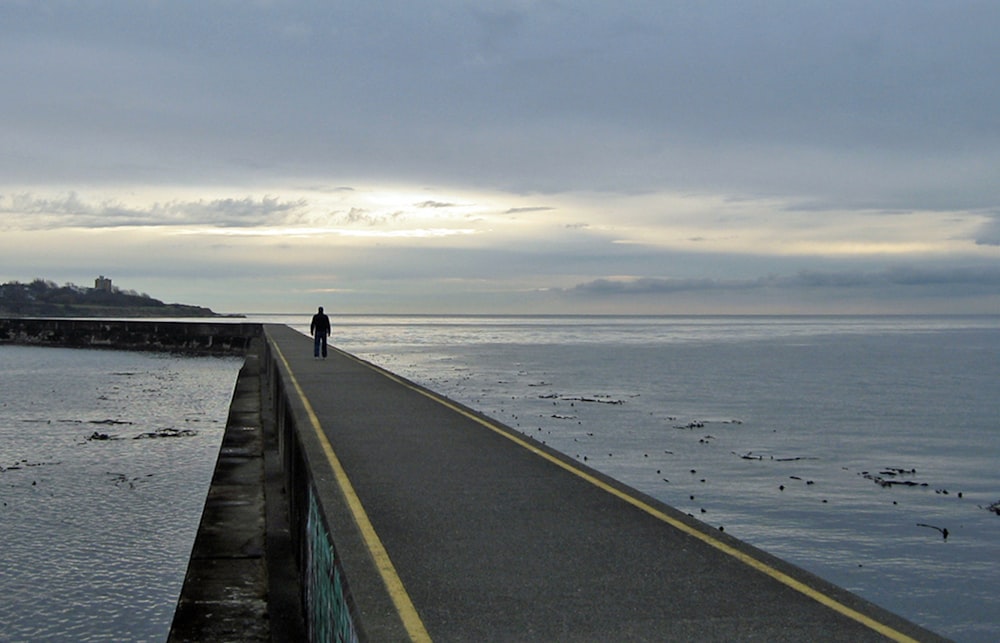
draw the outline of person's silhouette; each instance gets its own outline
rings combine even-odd
[[[327,339],[331,332],[331,327],[329,318],[324,312],[324,308],[320,306],[317,313],[313,316],[310,327],[310,332],[314,339],[314,358],[319,358],[321,354],[323,358],[327,358]]]

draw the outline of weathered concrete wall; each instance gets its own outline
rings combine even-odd
[[[225,432],[193,547],[182,591],[176,609],[168,640],[172,643],[203,641],[241,640],[249,643],[270,641],[265,548],[265,509],[262,423],[258,350],[252,347],[237,379]]]
[[[37,345],[82,348],[107,348],[119,350],[142,350],[205,354],[245,354],[251,339],[261,335],[261,325],[253,323],[214,321],[158,321],[130,320],[114,321],[94,319],[80,320],[67,319],[14,318],[0,320],[0,344]]]
[[[237,384],[223,443],[169,636],[169,643],[233,640],[253,642],[408,640],[370,556],[358,537],[342,537],[335,549],[328,514],[344,525],[354,524],[334,481],[314,476],[313,461],[322,456],[322,448],[311,435],[309,419],[285,365],[275,354],[268,332],[251,346]],[[352,581],[365,588],[366,608],[383,617],[368,627],[379,635],[365,637],[341,562],[345,552],[364,562]]]
[[[274,432],[274,413],[261,358],[262,340],[253,340],[237,380],[223,440],[167,642],[238,641],[246,643],[280,643],[306,640],[300,595],[301,580],[296,569],[287,513],[287,502]]]

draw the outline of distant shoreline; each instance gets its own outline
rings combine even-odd
[[[102,276],[95,280],[95,288],[87,288],[69,284],[60,287],[53,282],[39,278],[29,283],[12,282],[0,284],[0,316],[10,318],[102,318],[113,317],[136,318],[244,318],[244,315],[217,313],[206,307],[176,303],[165,303],[148,295],[120,289],[111,285],[111,280]]]
[[[178,305],[168,305],[153,307],[75,306],[41,307],[37,310],[20,311],[16,312],[0,307],[0,318],[20,319],[25,318],[143,318],[204,318],[208,319],[231,318],[245,319],[247,315],[217,313],[207,308]]]

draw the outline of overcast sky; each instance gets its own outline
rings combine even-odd
[[[587,312],[662,313],[1000,312],[1000,3],[920,0],[752,1],[312,0],[0,0],[0,281],[43,279],[89,285],[101,273],[123,288],[226,312],[309,312],[321,304],[332,312]]]

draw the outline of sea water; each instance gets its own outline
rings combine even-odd
[[[1000,317],[334,317],[333,344],[474,408],[652,496],[950,638],[962,641],[1000,641],[1000,465]],[[308,316],[281,319],[308,333]]]
[[[169,631],[224,429],[241,358],[183,357],[152,353],[9,346],[0,346],[0,641],[164,641]]]

